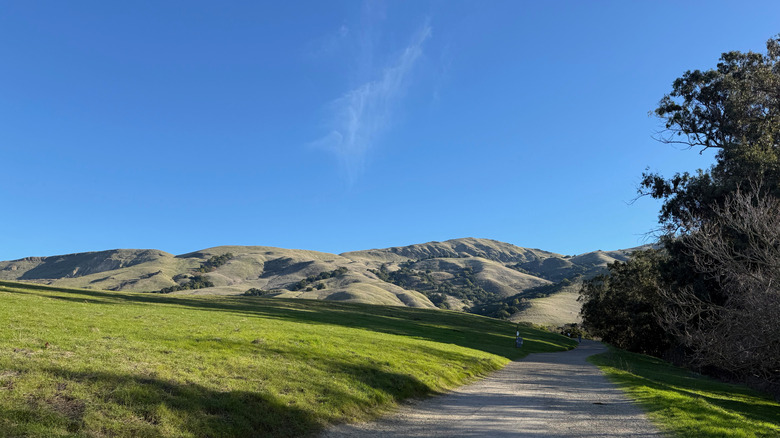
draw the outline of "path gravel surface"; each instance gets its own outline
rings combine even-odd
[[[629,400],[613,383],[609,382],[598,368],[584,360],[588,356],[606,351],[606,347],[595,341],[583,341],[579,347],[568,352],[532,354],[521,360],[512,362],[504,368],[473,384],[461,387],[448,394],[406,404],[394,414],[374,422],[339,426],[326,431],[320,438],[361,437],[619,437],[659,437],[664,435],[648,421],[643,411]]]

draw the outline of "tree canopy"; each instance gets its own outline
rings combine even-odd
[[[723,53],[715,69],[687,71],[673,83],[671,92],[662,98],[654,113],[665,122],[665,130],[657,137],[661,142],[687,145],[691,148],[716,149],[715,162],[710,168],[693,173],[683,172],[669,178],[645,171],[639,190],[640,194],[663,200],[659,220],[665,233],[661,239],[663,251],[640,252],[627,262],[610,265],[609,274],[586,282],[581,292],[584,322],[589,330],[620,347],[661,356],[671,351],[682,352],[688,364],[717,373],[747,379],[758,379],[780,394],[780,334],[777,323],[780,319],[780,193],[780,39],[780,35],[767,41],[767,53],[739,52]]]
[[[670,345],[669,338],[660,325],[656,316],[658,310],[662,303],[660,283],[660,267],[665,257],[658,249],[636,252],[627,262],[617,262],[609,265],[609,275],[600,275],[584,283],[581,293],[583,318],[590,333],[620,348],[647,354],[661,355]]]
[[[735,191],[748,180],[763,181],[766,188],[776,195],[780,181],[780,36],[767,40],[767,54],[734,51],[723,54],[715,69],[688,71],[674,81],[671,92],[662,98],[654,113],[665,122],[666,130],[657,137],[663,142],[682,144],[692,148],[717,149],[716,162],[710,169],[692,174],[688,172],[679,173],[668,179],[651,172],[644,172],[639,194],[665,200],[659,218],[669,233],[696,227],[700,220],[710,217],[713,205],[721,205],[726,195]]]

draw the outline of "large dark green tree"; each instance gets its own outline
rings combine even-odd
[[[659,218],[667,233],[664,240],[669,262],[661,266],[666,303],[658,313],[665,330],[687,349],[692,363],[775,384],[780,383],[780,363],[771,359],[780,349],[777,327],[780,316],[779,264],[773,259],[780,255],[780,222],[778,204],[780,196],[780,36],[768,40],[766,54],[747,52],[724,52],[715,69],[689,71],[674,82],[672,92],[662,99],[655,113],[665,121],[666,131],[659,137],[663,142],[684,144],[693,148],[717,149],[714,166],[695,174],[681,173],[667,179],[657,174],[643,174],[640,192],[664,201]]]
[[[632,351],[648,354],[660,355],[669,348],[671,338],[660,325],[657,316],[659,308],[663,305],[661,275],[661,267],[665,259],[664,252],[657,250],[635,252],[627,262],[615,262],[608,266],[609,274],[597,276],[585,282],[581,291],[581,299],[584,303],[581,311],[585,328],[592,334],[615,346]]]
[[[715,163],[705,171],[679,173],[669,178],[649,171],[643,175],[639,194],[663,200],[659,221],[665,231],[663,256],[638,255],[627,263],[610,266],[610,275],[587,283],[582,292],[584,320],[608,341],[632,350],[659,354],[667,341],[682,346],[692,364],[730,372],[737,376],[760,378],[769,383],[780,383],[780,364],[776,358],[780,347],[780,334],[776,328],[780,319],[780,261],[780,168],[780,36],[768,40],[766,53],[734,52],[723,53],[715,69],[687,71],[673,83],[672,91],[662,98],[655,113],[664,122],[665,130],[659,134],[659,140],[701,150],[716,149]],[[656,326],[648,317],[656,315]]]
[[[741,186],[747,190],[747,181],[763,181],[763,186],[771,195],[777,195],[780,181],[780,36],[767,41],[767,54],[736,52],[723,53],[715,69],[688,71],[673,83],[672,92],[664,96],[655,112],[665,122],[665,131],[658,136],[662,142],[682,144],[692,148],[717,149],[716,162],[709,170],[692,174],[685,171],[667,179],[656,173],[644,173],[639,193],[664,200],[659,219],[669,233],[676,233],[695,229],[702,221],[712,217],[713,207],[721,206],[726,196]]]

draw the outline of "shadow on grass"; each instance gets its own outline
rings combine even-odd
[[[181,435],[190,434],[197,436],[300,436],[319,427],[305,412],[283,404],[269,396],[247,391],[217,392],[198,385],[182,385],[152,378],[114,374],[106,372],[75,372],[56,369],[45,370],[57,378],[61,387],[66,387],[73,382],[86,383],[94,388],[91,395],[105,394],[100,401],[87,403],[69,395],[59,394],[42,396],[28,395],[27,408],[0,413],[0,419],[19,419],[5,428],[9,436],[53,436],[64,430],[76,434],[82,433],[113,436],[160,436],[160,430],[172,430]],[[96,406],[98,412],[89,412],[93,420],[99,418],[98,422],[86,423],[84,416]]]
[[[656,358],[617,350],[611,347],[609,352],[592,357],[591,360],[598,365],[604,365],[628,372],[630,376],[621,376],[615,377],[622,381],[633,381],[630,386],[645,387],[655,391],[671,392],[689,398],[693,401],[700,401],[752,420],[780,425],[780,408],[767,397],[747,388],[718,381],[705,377],[693,377],[690,371],[673,366]],[[714,413],[703,406],[692,411],[689,415],[708,417],[712,417]],[[665,405],[655,402],[648,396],[647,402],[651,411],[658,411],[664,409]]]
[[[265,391],[229,390],[222,391],[191,383],[179,383],[148,376],[132,375],[101,371],[76,371],[59,368],[42,368],[42,372],[56,380],[57,390],[23,395],[26,402],[17,404],[13,409],[0,408],[0,436],[58,436],[65,432],[75,435],[132,436],[190,435],[200,437],[264,436],[295,437],[312,435],[322,430],[324,426],[344,419],[344,410],[359,408],[357,412],[347,412],[346,417],[363,414],[364,400],[360,400],[322,382],[323,387],[314,389],[328,398],[318,401],[330,408],[320,412],[296,406],[294,393],[286,398],[273,395]],[[330,367],[337,373],[344,373],[376,389],[380,394],[395,399],[426,395],[431,392],[430,388],[416,379],[376,368],[342,363],[331,363]],[[84,400],[73,395],[78,393]],[[71,390],[75,385],[80,389]]]
[[[467,314],[438,310],[312,300],[248,297],[220,297],[164,296],[153,294],[96,291],[90,290],[57,288],[48,286],[0,281],[0,286],[14,289],[5,291],[20,293],[46,292],[42,296],[81,303],[104,304],[130,303],[180,306],[200,310],[229,312],[243,315],[318,324],[326,324],[357,328],[457,345],[483,351],[515,360],[529,353],[561,350],[573,347],[574,342],[561,336],[524,327],[518,328],[526,341],[522,350],[514,348],[515,325],[508,322]]]

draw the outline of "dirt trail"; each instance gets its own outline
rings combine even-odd
[[[621,436],[659,437],[664,435],[649,422],[643,412],[628,399],[615,385],[608,381],[597,367],[586,362],[585,357],[607,351],[601,343],[584,340],[578,349],[560,353],[532,354],[521,360],[510,363],[503,369],[476,383],[462,387],[448,394],[406,405],[394,414],[371,423],[338,426],[325,432],[321,438],[354,437],[614,437]]]

